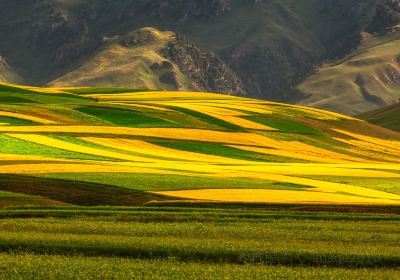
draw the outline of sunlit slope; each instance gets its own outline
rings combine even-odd
[[[128,89],[108,88],[72,88],[46,89],[1,85],[0,136],[0,178],[11,178],[12,183],[0,184],[0,190],[12,192],[15,185],[19,193],[46,196],[64,203],[75,204],[83,203],[50,191],[37,190],[37,183],[52,186],[52,190],[62,182],[62,190],[77,191],[76,183],[91,183],[84,187],[91,190],[94,200],[96,192],[113,191],[124,197],[130,192],[141,203],[151,200],[182,198],[240,202],[300,203],[400,204],[400,196],[400,134],[353,118],[321,110],[208,93],[170,92],[137,92]],[[110,204],[125,204],[115,198]]]
[[[400,104],[396,104],[391,106],[386,107],[376,110],[359,115],[359,118],[363,119],[371,123],[379,125],[396,131],[400,131]]]
[[[77,67],[64,75],[51,82],[49,86],[90,86],[94,85],[99,86],[112,86],[118,84],[145,89],[169,89],[182,90],[189,89],[191,85],[188,78],[181,73],[177,66],[172,63],[162,56],[162,49],[167,48],[167,45],[174,40],[175,34],[171,32],[161,32],[152,28],[144,28],[128,34],[119,38],[109,38],[106,44]]]
[[[399,100],[400,96],[400,31],[386,36],[371,35],[367,35],[359,49],[344,59],[332,65],[327,65],[318,70],[316,74],[312,75],[299,85],[298,89],[308,97],[300,103],[303,105],[310,106],[352,115],[358,114],[393,104]]]

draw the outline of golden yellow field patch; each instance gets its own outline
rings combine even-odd
[[[229,158],[198,153],[178,150],[164,147],[153,144],[143,141],[139,140],[135,140],[120,138],[106,138],[86,137],[82,137],[81,139],[89,142],[113,148],[141,154],[149,156],[159,157],[163,157],[171,160],[192,161],[196,162],[197,161],[210,163],[233,164],[248,164],[248,162],[243,160],[237,160]]]
[[[170,196],[194,200],[200,200],[226,202],[260,203],[277,203],[326,204],[383,204],[398,205],[400,204],[400,200],[385,199],[377,198],[360,197],[342,194],[316,192],[306,191],[259,189],[203,189],[201,190],[164,191],[153,193]]]
[[[53,133],[84,134],[123,135],[136,136],[153,137],[165,139],[185,140],[232,144],[257,145],[257,142],[253,141],[256,138],[263,138],[263,136],[255,137],[255,135],[250,133],[237,133],[211,130],[201,129],[179,128],[137,128],[123,127],[101,126],[82,126],[71,125],[67,126],[5,126],[0,127],[0,133],[12,133],[16,134],[33,133]]]
[[[18,113],[6,111],[0,111],[0,116],[7,117],[16,118],[18,119],[30,121],[43,124],[55,124],[55,122],[50,120],[39,117]]]

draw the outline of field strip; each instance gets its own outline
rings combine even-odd
[[[78,134],[85,134],[116,135],[124,135],[148,137],[152,137],[164,139],[185,140],[220,143],[244,145],[264,145],[262,144],[270,139],[263,136],[250,133],[236,133],[220,131],[216,131],[203,129],[171,128],[132,128],[124,127],[102,126],[77,126],[72,125],[68,126],[0,126],[0,133],[22,134],[29,133],[55,133]]]
[[[109,104],[122,106],[126,106],[139,108],[150,109],[159,111],[170,112],[174,112],[174,111],[169,109],[157,106],[144,104],[135,103],[131,103],[127,102],[126,103],[120,102],[100,102],[101,105],[101,103],[105,104]]]
[[[377,145],[382,146],[390,150],[392,150],[396,151],[400,154],[400,141],[391,140],[387,140],[373,137],[354,133],[351,133],[351,132],[338,129],[332,129],[335,131],[346,135],[362,141]]]
[[[246,173],[241,176],[244,177],[258,179],[263,179],[294,184],[298,184],[315,188],[312,190],[321,192],[332,193],[341,193],[343,192],[359,196],[365,196],[377,198],[394,199],[400,199],[400,195],[393,194],[381,191],[358,186],[355,186],[347,184],[335,183],[305,178],[295,177],[277,174],[272,174],[266,173],[264,174],[258,173],[248,174]],[[226,175],[226,177],[231,178],[241,178],[240,172],[236,173],[233,172]]]
[[[340,147],[340,149],[351,153],[363,156],[365,156],[376,161],[385,162],[399,162],[400,164],[400,154],[399,156],[391,154],[388,154],[377,151],[372,151],[366,148],[365,147],[363,151],[363,147],[360,146],[356,148],[348,148]]]
[[[75,162],[79,163],[86,162],[91,162],[87,160],[75,159],[62,159],[53,157],[41,156],[30,155],[10,154],[0,154],[0,164],[2,160],[3,161],[47,161],[66,162],[70,162],[68,163]]]
[[[242,171],[256,174],[259,173],[282,174],[283,175],[296,175],[300,176],[303,175],[310,176],[314,175],[329,176],[357,177],[361,177],[392,178],[400,178],[400,173],[391,173],[390,170],[385,171],[375,170],[369,170],[358,168],[356,163],[353,168],[336,168],[329,164],[322,164],[315,166],[311,166],[295,164],[288,163],[290,164],[274,165],[270,165],[266,164],[262,165],[244,166],[226,166],[220,167],[226,170],[238,171]]]
[[[177,99],[183,99],[187,100],[193,99],[206,100],[208,99],[213,100],[217,99],[228,100],[234,100],[238,98],[236,97],[226,95],[201,92],[178,92],[162,91],[160,92],[141,92],[131,93],[109,94],[84,94],[83,96],[89,97],[102,100],[113,99],[120,100],[124,100],[128,99],[133,100],[163,100],[168,99],[172,100]]]
[[[373,143],[367,142],[360,140],[349,140],[337,138],[333,138],[336,140],[353,146],[358,148],[362,148],[368,150],[393,156],[399,156],[400,154],[400,149],[397,149],[389,147],[383,146],[377,143]]]
[[[163,168],[167,169],[175,163],[170,160],[165,160],[146,157],[132,155],[128,154],[105,150],[105,149],[89,147],[87,146],[75,144],[70,142],[41,135],[33,134],[7,134],[7,136],[13,137],[22,140],[55,148],[68,151],[85,154],[104,157],[134,162],[140,162],[148,164],[151,163],[152,165],[159,164]],[[191,162],[190,158],[187,158],[186,162],[181,162],[180,165],[186,165]],[[225,159],[225,164],[229,164],[230,159],[229,158]],[[245,164],[250,164],[250,162],[244,161],[240,161],[240,163]],[[99,140],[97,144],[104,144]],[[209,163],[207,166],[211,166]]]
[[[138,167],[110,165],[99,164],[59,163],[50,163],[52,164],[44,163],[33,163],[31,164],[22,164],[2,165],[0,169],[0,174],[39,174],[62,173],[110,173],[110,174],[115,172],[120,173],[133,173],[132,178],[134,178],[134,173],[147,174],[159,174],[182,175],[186,174],[172,171]]]
[[[263,154],[281,156],[292,158],[299,159],[316,162],[329,163],[359,162],[372,162],[366,159],[357,158],[333,152],[305,144],[295,141],[276,141],[275,143],[271,142],[272,145],[268,148],[257,147],[237,145],[227,145],[230,147],[246,151],[249,151]]]
[[[266,115],[270,115],[274,112],[266,105],[262,105],[258,107],[252,106],[249,104],[243,103],[245,104],[240,104],[236,105],[232,102],[233,103],[213,103],[209,102],[211,103],[204,103],[202,104],[208,105],[215,108],[226,108],[239,110],[244,111],[251,113],[254,113]]]
[[[98,156],[130,161],[146,162],[149,163],[156,161],[152,159],[120,153],[97,148],[89,147],[68,142],[68,141],[61,140],[41,135],[31,134],[7,134],[8,136],[16,138],[22,140],[55,148],[68,151]]]
[[[182,104],[178,103],[177,104],[171,103],[173,106],[177,106],[181,108],[187,109],[202,113],[207,115],[238,126],[249,129],[263,130],[272,131],[276,131],[276,129],[268,126],[264,125],[245,119],[241,118],[241,116],[248,116],[247,114],[229,109],[211,107],[199,105],[186,104]]]
[[[13,87],[28,90],[40,93],[57,94],[69,94],[60,90],[62,89],[57,88],[45,87],[41,87],[27,86],[11,84],[2,82],[1,84],[11,87]]]
[[[188,199],[212,201],[229,202],[265,203],[310,203],[333,204],[374,204],[378,205],[383,204],[391,204],[396,205],[400,204],[400,200],[396,201],[396,200],[360,197],[342,194],[315,192],[304,191],[286,190],[260,189],[204,189],[200,190],[165,191],[152,193]]]
[[[16,118],[18,119],[30,121],[43,124],[55,124],[55,122],[53,121],[38,117],[12,112],[4,111],[0,111],[0,116],[7,117]]]
[[[300,112],[310,113],[314,115],[319,116],[321,120],[336,120],[340,119],[351,120],[359,121],[360,122],[361,120],[345,115],[340,114],[338,113],[327,111],[320,109],[295,105],[286,105],[289,107],[297,110]]]
[[[112,148],[153,156],[162,157],[178,160],[189,161],[195,161],[211,163],[232,164],[247,164],[250,162],[243,160],[238,160],[227,157],[208,155],[200,153],[191,152],[168,148],[149,143],[144,141],[138,140],[134,140],[119,138],[105,138],[85,137],[81,137],[82,140]]]

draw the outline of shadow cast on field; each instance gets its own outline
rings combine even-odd
[[[0,191],[5,191],[15,193],[45,197],[53,200],[69,204],[83,206],[100,206],[104,205],[111,206],[135,206],[142,205],[150,201],[171,199],[169,197],[133,190],[126,189],[108,185],[99,184],[84,182],[53,179],[39,178],[27,176],[15,175],[0,175]]]

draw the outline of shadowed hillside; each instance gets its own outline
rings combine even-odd
[[[391,106],[386,107],[376,110],[359,115],[359,118],[363,119],[369,122],[397,131],[400,131],[400,104],[396,104]]]

